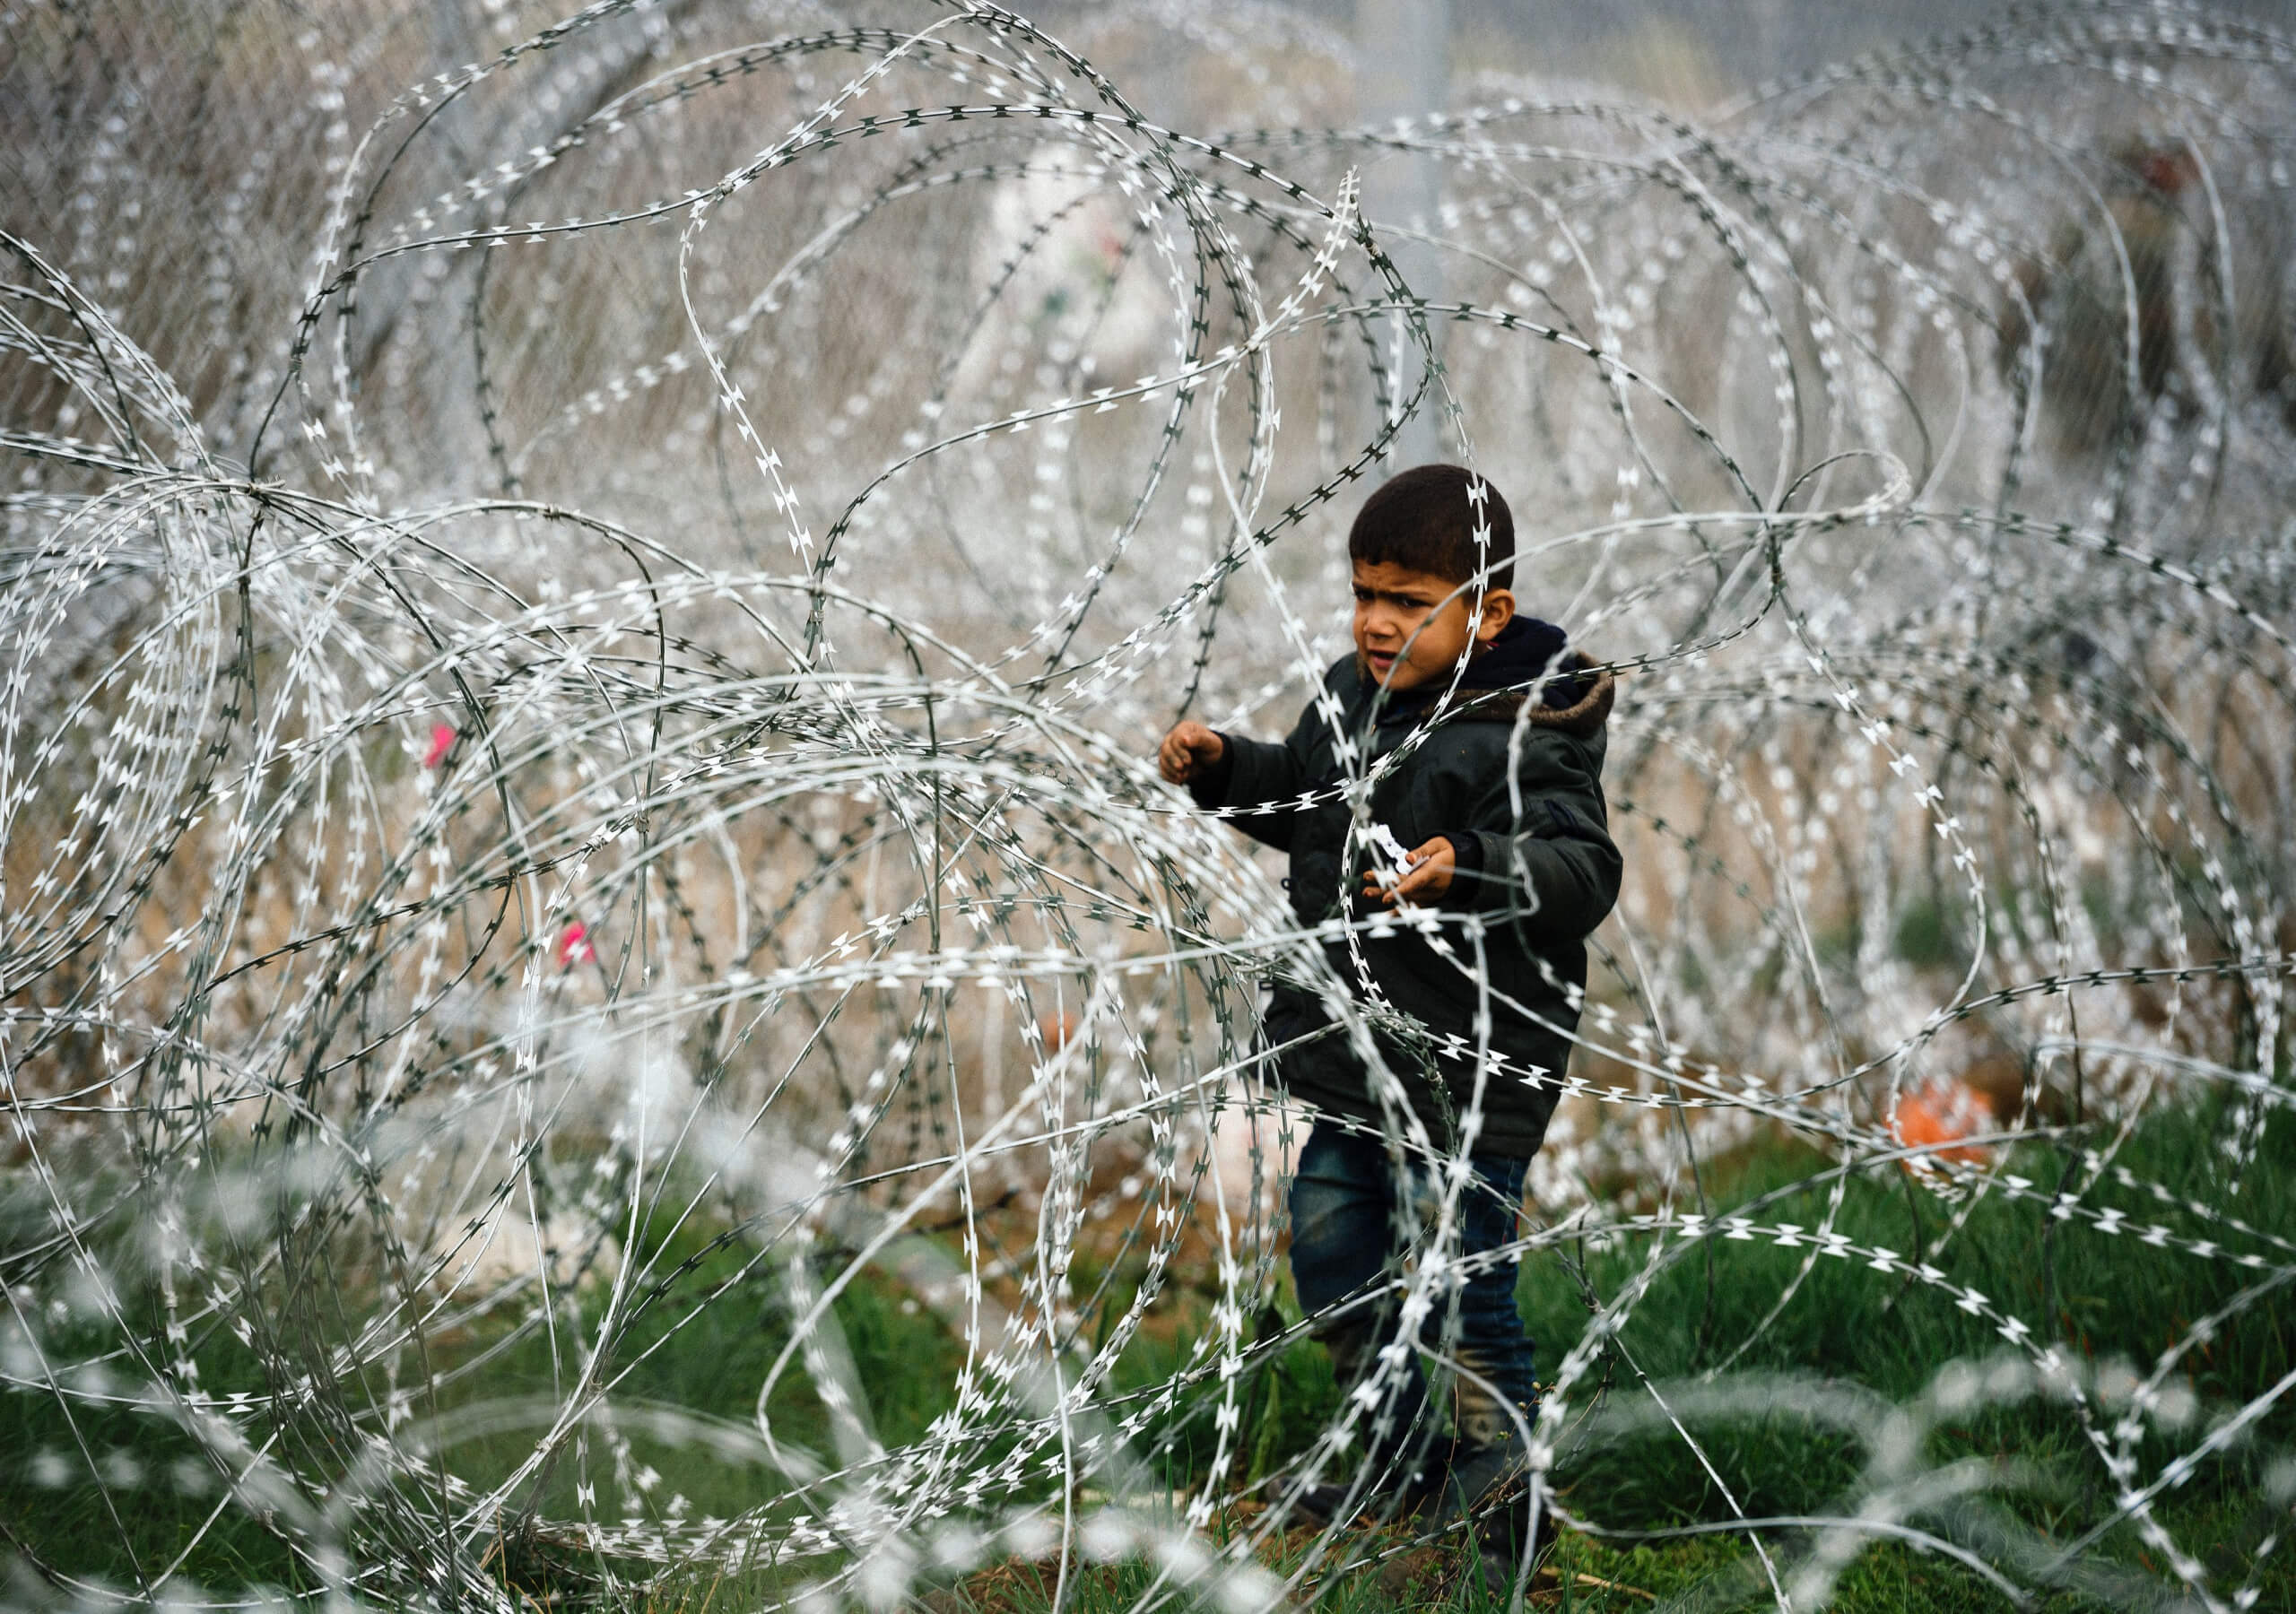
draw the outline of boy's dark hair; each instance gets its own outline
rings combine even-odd
[[[1473,472],[1453,464],[1431,464],[1405,469],[1373,491],[1358,512],[1349,534],[1348,551],[1351,561],[1396,564],[1462,585],[1488,566],[1487,588],[1511,589],[1515,545],[1511,512],[1496,488]],[[1478,510],[1468,496],[1471,486],[1483,489],[1481,514],[1488,527],[1487,549],[1480,555],[1474,535]]]

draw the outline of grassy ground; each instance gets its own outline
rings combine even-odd
[[[1604,1532],[1563,1532],[1532,1589],[1542,1608],[1724,1610],[1770,1604],[1768,1575],[1733,1518],[1831,1517],[1856,1508],[1866,1469],[1866,1428],[1824,1427],[1758,1397],[1694,1423],[1703,1459],[1670,1429],[1575,1423],[1557,1471],[1563,1506]],[[1787,1308],[1761,1326],[1803,1257],[1768,1243],[1714,1240],[1665,1272],[1572,1400],[1578,1409],[1637,1405],[1637,1375],[1679,1384],[1712,1369],[1852,1384],[1898,1404],[1918,1398],[1943,1362],[2001,1355],[1995,1327],[1934,1289],[1883,1277],[1854,1262],[1820,1261]],[[131,1586],[175,1565],[184,1580],[215,1586],[309,1586],[310,1578],[261,1519],[228,1505],[188,1436],[130,1408],[18,1392],[0,1399],[0,1518],[15,1549],[48,1571]],[[2044,1203],[1988,1199],[1946,1240],[1950,1207],[1883,1166],[1851,1181],[1837,1227],[1859,1243],[1925,1254],[2018,1316],[2052,1320],[2065,1349],[2097,1362],[2123,1357],[2142,1370],[2259,1276],[2228,1262],[2051,1222]],[[691,1232],[691,1271],[646,1305],[616,1353],[628,1368],[616,1400],[744,1423],[786,1328],[768,1283],[737,1283],[691,1317],[692,1297],[735,1271],[739,1249],[707,1252]],[[2099,1527],[2095,1558],[2160,1587],[2164,1565],[2133,1527],[2109,1524],[2114,1503],[2100,1463],[2062,1405],[2031,1397],[1944,1419],[1926,1436],[1933,1465],[1975,1458],[2015,1465],[2016,1474],[1970,1505],[1997,1524],[2063,1543]],[[2160,1518],[2230,1588],[2262,1557],[2255,1608],[2296,1608],[2296,1552],[2265,1549],[2289,1523],[2285,1501],[2269,1503],[2266,1470],[2290,1451],[2296,1418],[2281,1406],[2161,1498]],[[944,1404],[960,1347],[933,1315],[874,1279],[855,1286],[837,1308],[881,1437],[895,1448],[921,1438]],[[2213,1115],[2156,1118],[2121,1158],[2131,1169],[2281,1237],[2296,1233],[2296,1127],[2278,1120],[2236,1193],[2224,1184]],[[2296,1368],[2296,1307],[2271,1297],[2241,1311],[2187,1355],[2174,1377],[2196,1396],[2203,1421],[2137,1448],[2144,1474],[2194,1443],[2206,1419],[2239,1405]],[[1336,1398],[1321,1349],[1301,1341],[1280,1354],[1250,1387],[1242,1434],[1247,1483],[1213,1530],[1246,1528],[1256,1506],[1249,1487],[1310,1439]],[[1921,1614],[2011,1607],[1982,1576],[1946,1557],[1883,1539],[1859,1551],[1837,1585],[1836,1608]],[[1488,1601],[1453,1546],[1411,1546],[1393,1533],[1356,1542],[1380,1560],[1314,1581],[1326,1607],[1479,1609]],[[1522,1305],[1550,1369],[1587,1325],[1586,1295],[1612,1296],[1643,1266],[1644,1246],[1631,1243],[1528,1263]],[[725,1517],[779,1484],[766,1467],[635,1432],[631,1461],[661,1474],[643,1505]],[[447,1358],[486,1361],[448,1396],[445,1420],[562,1386],[562,1362],[541,1335],[478,1332],[447,1345]],[[1751,1153],[1706,1184],[1716,1207],[1770,1202],[1756,1219],[1813,1225],[1822,1215],[1824,1160],[1781,1144]],[[1004,1561],[932,1592],[932,1608],[993,1614],[1049,1609],[1057,1564]],[[489,1572],[545,1600],[589,1601],[604,1588],[595,1566],[532,1548],[494,1554]],[[638,1605],[689,1611],[774,1605],[778,1581],[672,1575]],[[1126,1357],[1118,1388],[1156,1381],[1212,1298],[1208,1289],[1172,1308]],[[483,1484],[530,1449],[533,1431],[470,1418],[449,1466]],[[1089,1613],[1126,1607],[1153,1579],[1143,1564],[1072,1565],[1066,1606]],[[2145,1192],[2106,1184],[2088,1202],[2125,1208],[2129,1222],[2251,1247]],[[1199,1403],[1166,1424],[1157,1463],[1175,1491],[1192,1484],[1211,1443]],[[257,1358],[220,1332],[196,1344],[204,1384],[212,1390],[265,1388]],[[794,1375],[770,1407],[778,1430],[827,1446],[821,1410]],[[2094,1586],[2044,1588],[2040,1606],[2055,1614],[2126,1603]],[[572,1512],[577,1467],[561,1462],[542,1488],[544,1514]],[[2010,1164],[2046,1192],[2064,1163],[2036,1148]],[[1782,1526],[1760,1536],[1779,1562],[1798,1557],[1808,1533]],[[1262,1555],[1279,1574],[1295,1566],[1307,1539],[1296,1534]],[[328,1433],[302,1428],[289,1436],[319,1452]]]
[[[1946,1359],[1993,1358],[2005,1349],[1991,1322],[1961,1309],[1940,1289],[1882,1279],[1856,1262],[1819,1261],[1793,1303],[1765,1332],[1754,1332],[1805,1254],[1764,1243],[1712,1240],[1713,1264],[1688,1259],[1660,1280],[1621,1335],[1622,1355],[1654,1380],[1683,1379],[1711,1368],[1753,1335],[1730,1370],[1809,1375],[1849,1381],[1898,1402],[1916,1396]],[[2054,1223],[2043,1201],[1987,1201],[1939,1253],[1949,1208],[1885,1171],[1854,1183],[1837,1228],[1861,1244],[1924,1253],[2014,1316],[2053,1319],[2066,1350],[2093,1364],[2119,1358],[2147,1372],[2164,1350],[2263,1275],[2231,1263]],[[1848,1494],[1865,1462],[1857,1441],[1787,1418],[1755,1416],[1724,1426],[1709,1446],[1711,1474],[1670,1434],[1613,1441],[1574,1456],[1565,1482],[1613,1528],[1662,1530],[1723,1517],[1725,1484],[1750,1516],[1823,1512]],[[1935,1459],[2015,1457],[2038,1471],[2015,1506],[2026,1522],[2060,1534],[2110,1512],[2099,1466],[2061,1405],[2031,1399],[1973,1412],[1935,1433]],[[2139,1177],[2185,1187],[2219,1210],[2283,1237],[2296,1228],[2291,1125],[2278,1122],[2237,1194],[2226,1192],[2213,1117],[2169,1117],[2143,1131],[2121,1158]],[[2248,1307],[2189,1354],[2176,1378],[2211,1410],[2237,1408],[2296,1367],[2296,1308],[2267,1297]],[[2169,1515],[2192,1522],[2202,1542],[2240,1555],[2239,1499],[2258,1497],[2268,1454],[2286,1452],[2296,1419],[2283,1403],[2260,1427],[2264,1437],[2205,1464],[2170,1502]],[[2128,1223],[2274,1253],[2144,1193],[2106,1184],[2088,1196],[2092,1206],[2125,1208]],[[1748,1160],[1718,1197],[1740,1205],[1817,1171],[1822,1163],[1776,1150]],[[1561,1283],[1526,1283],[1526,1310],[1536,1338],[1575,1340],[1584,1317]],[[1639,1248],[1588,1258],[1585,1275],[1597,1292],[1610,1294],[1640,1262]],[[1822,1192],[1790,1193],[1757,1219],[1813,1224],[1823,1209]],[[2044,1193],[2056,1186],[2064,1161],[2036,1149],[2012,1163]],[[2148,1472],[2177,1449],[2157,1436],[2138,1449]],[[2143,1567],[2145,1549],[2122,1531],[2105,1544]]]

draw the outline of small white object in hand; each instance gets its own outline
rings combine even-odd
[[[1372,872],[1382,886],[1391,888],[1397,884],[1413,865],[1410,854],[1388,826],[1374,820],[1364,831],[1364,840],[1373,855]]]

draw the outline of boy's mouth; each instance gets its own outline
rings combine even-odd
[[[1365,655],[1366,662],[1371,672],[1382,678],[1391,670],[1396,659],[1394,654],[1366,650]]]

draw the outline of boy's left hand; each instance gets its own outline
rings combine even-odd
[[[1438,900],[1450,889],[1456,870],[1457,854],[1449,837],[1439,835],[1407,853],[1405,873],[1391,887],[1382,886],[1377,871],[1365,872],[1364,897],[1377,897],[1384,906],[1394,906],[1399,902],[1431,903]]]

